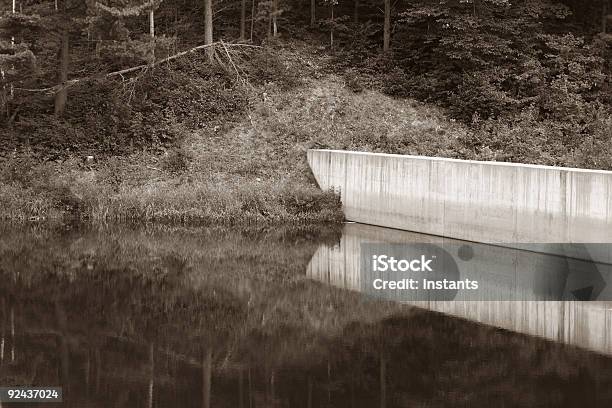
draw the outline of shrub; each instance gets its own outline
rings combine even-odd
[[[184,172],[189,168],[189,164],[192,158],[189,152],[182,148],[177,147],[169,150],[163,158],[162,161],[163,168],[170,173],[175,174],[180,174]]]

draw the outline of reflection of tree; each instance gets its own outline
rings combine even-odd
[[[1,369],[4,364],[4,360],[5,341],[5,330],[6,308],[6,297],[2,296],[2,314],[0,324],[0,367]]]
[[[12,364],[15,360],[15,321],[14,308],[15,307],[11,306],[10,311],[10,330],[11,336],[10,340],[11,348],[10,354],[11,356],[11,362]]]
[[[59,300],[54,300],[54,308],[58,333],[57,339],[58,343],[57,349],[59,349],[61,380],[64,402],[64,406],[70,406],[70,384],[71,380],[70,373],[70,361],[69,356],[70,354],[68,342],[68,325],[66,313],[62,304]]]
[[[385,353],[383,348],[381,348],[379,356],[380,364],[380,408],[386,408],[386,403],[387,399],[386,394],[386,382],[387,384],[386,375],[386,358]]]
[[[147,404],[148,408],[153,408],[154,392],[155,368],[155,350],[154,343],[151,342],[149,348],[149,382],[147,398],[148,403]]]
[[[202,408],[210,408],[211,394],[212,370],[212,351],[210,347],[205,347],[203,354],[202,365]]]
[[[315,247],[290,235],[264,236],[235,233],[186,234],[110,231],[67,236],[17,234],[10,242],[0,239],[0,278],[20,270],[20,278],[2,284],[2,339],[9,335],[8,348],[18,343],[15,365],[5,359],[1,376],[48,384],[61,382],[67,385],[72,406],[166,406],[199,407],[317,406],[358,407],[408,405],[445,404],[445,396],[454,395],[474,403],[490,397],[485,390],[495,387],[498,405],[527,405],[520,395],[547,402],[546,384],[560,388],[578,379],[574,392],[596,389],[601,400],[608,397],[612,380],[603,374],[611,362],[535,340],[428,313],[415,312],[384,320],[397,306],[364,300],[360,295],[304,280],[303,271]],[[524,373],[508,387],[507,370]],[[452,373],[468,371],[472,375],[464,378]]]

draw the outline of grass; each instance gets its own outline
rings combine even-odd
[[[306,163],[306,150],[312,146],[377,151],[396,145],[413,154],[431,154],[437,151],[452,150],[452,139],[464,130],[434,108],[409,100],[394,99],[371,89],[356,93],[340,77],[322,73],[323,67],[313,63],[317,57],[312,55],[304,56],[295,50],[280,48],[280,59],[291,71],[300,72],[301,76],[290,81],[273,77],[244,89],[249,99],[247,111],[242,115],[228,114],[194,130],[183,125],[176,146],[163,149],[163,153],[143,150],[126,156],[85,158],[74,156],[40,163],[31,152],[14,153],[0,163],[0,219],[16,221],[65,219],[70,218],[92,223],[139,221],[162,223],[225,224],[337,223],[343,220],[339,198],[331,192],[320,191]]]
[[[342,218],[337,197],[331,193],[320,191],[313,185],[285,178],[263,180],[244,177],[226,177],[219,173],[202,175],[189,171],[177,176],[164,170],[154,170],[143,163],[157,164],[155,157],[139,154],[111,164],[107,162],[98,165],[96,170],[83,169],[78,164],[72,163],[39,166],[37,176],[24,184],[15,180],[0,183],[0,219],[20,221],[63,218],[67,217],[98,223],[113,221],[143,221],[185,223],[221,223],[226,224],[255,222],[339,222]],[[110,179],[118,176],[125,176],[121,181]]]
[[[412,99],[387,96],[384,91],[356,86],[350,75],[335,74],[328,56],[320,54],[314,47],[295,41],[287,44],[279,43],[249,63],[251,83],[242,87],[234,84],[220,101],[208,101],[207,109],[214,111],[219,103],[241,108],[196,118],[197,126],[177,121],[169,125],[176,136],[174,144],[161,148],[141,150],[131,154],[113,157],[95,156],[93,161],[84,161],[84,156],[73,156],[40,163],[31,152],[14,153],[0,163],[0,219],[18,221],[73,218],[92,223],[139,221],[162,223],[227,224],[339,223],[343,220],[339,198],[332,193],[319,190],[306,162],[306,151],[310,148],[326,148],[484,160],[517,161],[530,163],[608,168],[604,162],[589,163],[561,144],[552,145],[545,142],[542,130],[527,124],[525,133],[518,128],[496,129],[494,139],[448,117],[442,109]],[[169,91],[168,96],[185,112],[198,110],[198,105],[190,106],[190,98]],[[203,78],[201,93],[194,94],[205,102],[215,79]],[[547,147],[547,151],[526,148],[536,139]],[[198,72],[197,63],[189,68]]]

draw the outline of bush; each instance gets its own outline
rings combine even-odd
[[[38,104],[21,112],[12,129],[1,129],[0,142],[5,153],[28,146],[39,158],[53,159],[62,158],[76,153],[82,155],[124,155],[143,148],[163,149],[177,145],[187,130],[208,126],[220,117],[227,119],[242,112],[249,102],[244,90],[233,75],[220,66],[206,62],[205,57],[198,55],[179,59],[170,64],[161,65],[125,80],[93,80],[71,88],[65,116],[58,119],[48,111],[40,111]],[[52,102],[47,100],[47,109],[52,109]]]
[[[192,159],[190,154],[185,149],[181,148],[173,148],[163,156],[162,163],[164,169],[170,173],[175,174],[180,174],[184,172],[189,168],[189,164]]]

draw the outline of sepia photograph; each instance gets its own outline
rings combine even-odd
[[[0,0],[0,408],[612,408],[612,0]]]

